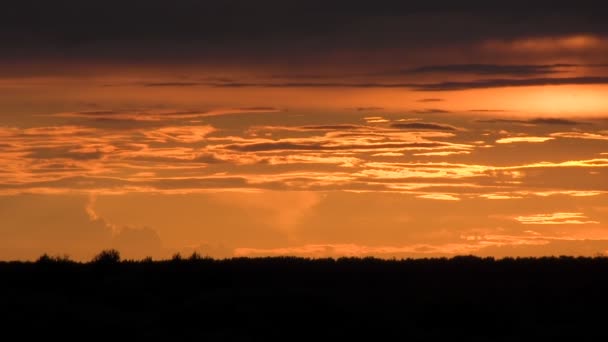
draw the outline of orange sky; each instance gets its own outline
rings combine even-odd
[[[23,88],[21,97],[30,91],[33,114],[5,115],[6,122],[0,131],[2,138],[2,221],[7,227],[0,250],[2,258],[34,258],[43,252],[66,253],[85,260],[104,247],[119,246],[127,257],[167,257],[173,253],[194,251],[219,257],[293,254],[306,256],[373,255],[382,257],[429,256],[464,254],[496,255],[591,254],[608,252],[605,222],[608,217],[606,178],[608,163],[608,123],[601,116],[603,85],[505,88],[426,94],[397,90],[361,89],[210,89],[219,98],[235,97],[234,106],[203,107],[204,100],[193,97],[193,90],[135,88],[113,94],[100,89],[85,93],[75,109],[59,108],[45,114],[36,104],[58,99]],[[580,107],[591,110],[575,112],[576,102],[568,97],[590,100]],[[248,97],[269,99],[278,93],[279,103],[249,101]],[[154,106],[151,99],[170,99],[170,106]],[[141,104],[116,107],[126,97]],[[294,94],[307,97],[308,104]]]
[[[215,32],[231,43],[213,45],[207,57],[199,40],[170,42],[160,39],[175,56],[158,50],[136,34],[124,41],[107,38],[51,47],[43,45],[10,50],[26,57],[8,59],[0,68],[0,189],[0,259],[34,259],[43,253],[64,254],[85,261],[104,248],[118,247],[126,258],[168,257],[175,253],[199,253],[216,257],[282,255],[316,257],[335,256],[421,257],[469,254],[497,256],[592,255],[608,253],[608,73],[604,58],[608,50],[608,40],[599,30],[563,31],[535,26],[522,34],[481,19],[468,25],[488,28],[488,34],[428,32],[424,43],[389,19],[385,26],[354,39],[337,29],[328,33],[294,31],[302,47],[275,32],[274,40],[260,37],[257,46],[236,33]],[[462,14],[446,14],[448,27],[459,24]],[[412,16],[413,23],[430,21],[428,14]],[[307,38],[321,33],[328,34],[327,41]],[[379,22],[360,19],[363,28]],[[39,59],[30,49],[49,57]]]

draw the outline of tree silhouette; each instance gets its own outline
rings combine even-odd
[[[93,256],[92,262],[96,264],[116,264],[120,262],[120,253],[118,250],[114,249],[107,249],[109,250],[104,250],[94,257]]]

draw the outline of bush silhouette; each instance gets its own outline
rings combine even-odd
[[[92,262],[98,264],[115,264],[120,262],[120,253],[118,250],[114,249],[110,249],[108,250],[104,250],[94,257],[93,256]]]
[[[63,263],[71,263],[72,261],[70,260],[68,255],[58,256],[51,256],[46,253],[45,253],[39,257],[36,261],[36,263],[41,264]]]

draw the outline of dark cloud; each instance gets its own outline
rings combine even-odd
[[[198,83],[194,86],[208,86],[222,88],[246,88],[250,87],[273,88],[406,88],[417,87],[420,85],[407,83],[394,83],[372,82],[285,82],[275,83],[267,82],[253,83],[238,82],[234,83]]]
[[[576,125],[587,124],[583,122],[578,122],[576,121],[558,118],[539,118],[535,119],[529,120],[530,123],[542,125]]]
[[[62,159],[85,160],[100,159],[103,155],[102,151],[83,152],[73,151],[79,147],[68,148],[62,147],[58,147],[56,148],[35,148],[30,150],[26,155],[27,158],[40,159]]]
[[[588,123],[559,118],[536,118],[534,119],[525,120],[517,119],[486,119],[476,120],[476,122],[485,123],[494,123],[517,124],[523,124],[546,125],[579,125],[588,124]]]
[[[404,49],[445,44],[469,44],[491,38],[505,40],[531,36],[545,37],[584,33],[601,34],[608,32],[604,11],[607,5],[603,3],[586,4],[578,2],[491,2],[478,0],[460,1],[408,1],[384,0],[370,4],[366,1],[320,1],[292,2],[276,0],[256,1],[237,0],[227,1],[203,1],[185,0],[171,3],[161,0],[135,1],[109,0],[67,0],[45,1],[23,0],[11,2],[10,7],[0,13],[1,60],[19,62],[35,60],[50,63],[54,60],[63,60],[66,68],[78,64],[71,61],[126,61],[139,64],[178,60],[195,63],[217,62],[221,63],[264,62],[275,63],[289,57],[289,64],[318,57],[317,61],[337,51],[392,51],[396,45]],[[483,74],[547,73],[547,70],[522,65],[515,67],[481,67],[471,71]],[[40,73],[44,65],[29,64],[30,68],[16,69],[12,64],[3,71]],[[460,67],[426,67],[416,72],[452,72]],[[184,86],[186,82],[172,85]]]
[[[324,143],[303,143],[281,142],[268,142],[269,143],[234,144],[226,146],[227,149],[242,152],[257,152],[283,150],[312,151],[327,150],[331,151],[338,150],[371,150],[378,149],[401,148],[429,148],[443,146],[444,144],[434,142],[422,143],[385,143],[369,144],[335,145]]]
[[[51,114],[51,116],[62,117],[71,117],[92,119],[97,122],[137,122],[148,121],[147,126],[162,125],[161,121],[203,117],[245,113],[268,112],[276,112],[281,110],[279,108],[267,106],[257,106],[255,107],[241,107],[218,109],[196,110],[167,110],[141,109],[119,110],[84,111],[59,113]]]
[[[542,86],[555,85],[579,85],[608,84],[608,77],[604,76],[599,76],[595,77],[536,78],[512,79],[486,79],[458,82],[416,83],[363,82],[282,82],[276,83],[270,82],[248,83],[243,82],[231,83],[194,83],[180,86],[206,86],[222,88],[246,88],[250,87],[271,88],[398,88],[411,89],[417,91],[455,91],[464,90],[509,87]],[[169,87],[175,86],[171,83],[161,85]]]
[[[237,109],[245,112],[248,111],[256,112],[260,111],[278,111],[279,109],[275,107],[263,106],[258,106],[254,107],[241,107]]]
[[[159,82],[155,83],[149,83],[143,84],[147,87],[188,87],[204,85],[204,83],[194,82]]]
[[[431,108],[427,109],[418,110],[412,111],[417,114],[441,114],[450,113],[450,111],[441,109],[434,108]]]
[[[457,74],[490,75],[515,76],[533,76],[558,73],[580,65],[574,64],[557,64],[535,65],[511,65],[489,64],[453,64],[451,65],[438,65],[424,66],[405,71],[405,73],[413,73],[417,74],[426,73]]]
[[[247,179],[240,177],[217,177],[197,178],[197,177],[178,179],[129,180],[120,178],[106,177],[71,176],[53,180],[43,181],[34,181],[27,183],[0,183],[0,190],[24,190],[40,188],[69,189],[80,191],[96,190],[101,192],[105,189],[119,189],[130,188],[133,192],[139,187],[147,191],[160,190],[185,189],[191,190],[202,189],[209,189],[238,188],[248,186]]]
[[[499,109],[472,109],[467,111],[472,112],[489,113],[496,113],[509,112],[511,111]]]
[[[511,119],[478,119],[480,120],[475,120],[475,122],[484,123],[489,123],[496,124],[494,123],[514,124],[527,124],[531,123],[527,120]]]
[[[438,130],[453,131],[457,129],[451,126],[431,123],[412,122],[410,123],[395,123],[391,124],[391,128],[405,129],[409,129],[420,130],[418,129],[427,130]]]
[[[444,99],[438,98],[424,98],[426,99],[421,99],[416,102],[419,102],[423,103],[436,102],[440,102],[444,101]]]
[[[377,111],[384,110],[384,108],[382,107],[358,107],[354,109],[357,111]]]
[[[167,163],[174,164],[191,163],[198,164],[196,163],[211,164],[224,163],[225,161],[216,157],[213,153],[201,153],[192,158],[175,158],[163,156],[151,156],[153,155],[139,156],[128,157],[124,158],[132,161],[146,162],[155,163]]]
[[[579,85],[602,84],[608,84],[608,77],[579,77],[557,78],[538,78],[516,79],[498,79],[478,80],[462,82],[444,82],[424,84],[414,85],[410,85],[414,90],[421,91],[451,91],[475,89],[495,88],[506,87],[539,86],[554,85]]]
[[[361,128],[362,126],[357,125],[343,124],[340,124],[336,125],[315,125],[303,126],[299,127],[300,129],[307,130],[321,130],[319,131],[328,130],[353,130]]]

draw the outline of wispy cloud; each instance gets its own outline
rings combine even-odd
[[[132,121],[164,121],[169,120],[192,119],[225,115],[249,113],[264,113],[279,112],[280,109],[272,107],[245,107],[241,108],[234,108],[203,110],[152,110],[148,109],[138,110],[115,110],[92,111],[68,112],[53,114],[52,116],[58,117],[77,118],[85,118],[93,120],[109,120]]]
[[[418,198],[429,199],[447,201],[458,201],[461,199],[451,194],[445,194],[437,193],[435,194],[428,194],[417,196]]]
[[[423,84],[410,84],[406,87],[419,91],[451,91],[494,88],[515,87],[561,85],[583,85],[608,84],[608,77],[598,76],[592,77],[572,77],[536,78],[514,79],[485,79],[469,81],[455,82],[443,82]]]
[[[523,216],[518,216],[513,219],[523,224],[532,225],[570,225],[593,224],[597,224],[600,222],[589,220],[583,213],[573,212],[555,212],[557,213],[545,214],[539,214]]]
[[[558,132],[556,133],[551,133],[550,136],[553,137],[564,138],[577,139],[600,140],[608,140],[608,135],[602,134],[583,132]]]
[[[476,120],[476,122],[485,123],[508,124],[538,125],[554,125],[573,126],[577,125],[590,124],[583,122],[577,121],[561,118],[540,118],[521,120],[523,119],[499,119],[496,118],[492,119],[488,119]]]
[[[446,65],[436,65],[424,66],[407,70],[408,73],[416,73],[420,74],[425,73],[456,74],[489,75],[518,76],[532,76],[559,73],[580,66],[576,64],[541,64],[535,65],[519,64],[450,64]]]
[[[441,102],[446,100],[439,98],[425,98],[417,100],[417,102],[426,103],[437,102]]]
[[[432,123],[414,122],[400,122],[391,124],[392,128],[404,129],[419,130],[430,130],[449,131],[453,131],[457,130],[457,128],[449,125]]]
[[[550,137],[534,137],[528,136],[526,137],[515,137],[503,138],[496,140],[496,143],[501,144],[508,144],[525,142],[530,143],[540,143],[548,141],[555,139],[556,138]]]

